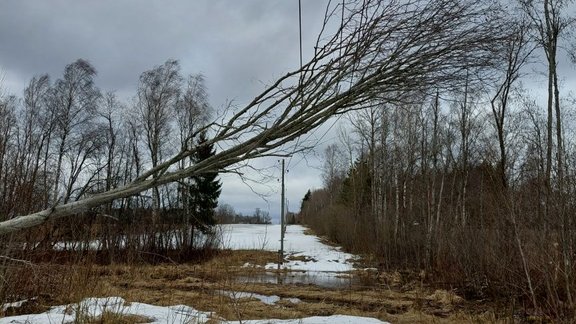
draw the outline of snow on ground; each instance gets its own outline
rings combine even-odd
[[[21,307],[28,302],[35,299],[36,298],[31,298],[33,299],[26,299],[15,302],[10,303],[6,303],[1,306],[3,312],[7,311],[10,308],[17,308]]]
[[[217,292],[230,298],[235,300],[239,300],[245,298],[254,298],[259,300],[263,303],[269,305],[274,305],[280,301],[283,300],[293,304],[297,304],[302,301],[298,298],[282,298],[276,295],[265,295],[249,292],[241,292],[233,291],[221,290]]]
[[[214,317],[211,313],[199,311],[191,307],[183,305],[164,307],[135,302],[127,303],[120,297],[109,297],[107,298],[88,298],[77,304],[55,306],[45,313],[24,315],[0,318],[0,324],[31,324],[72,323],[78,315],[85,316],[98,317],[104,312],[111,312],[124,315],[138,315],[151,319],[150,323],[166,324],[185,323],[202,324]],[[358,257],[344,252],[337,248],[321,243],[318,237],[304,234],[305,228],[298,225],[292,225],[287,227],[284,246],[286,258],[294,258],[284,263],[283,268],[294,271],[301,271],[318,276],[331,276],[335,277],[353,269],[352,261]],[[235,224],[223,226],[223,248],[238,249],[252,249],[272,251],[278,251],[280,247],[280,225],[253,225]],[[267,324],[271,323],[292,324],[351,324],[356,323],[377,324],[386,323],[377,319],[362,317],[338,315],[322,317],[318,316],[298,319],[282,320],[277,319],[255,320],[247,320],[240,323],[253,324]],[[245,298],[256,298],[267,304],[274,304],[281,299],[277,296],[268,296],[245,292],[220,291],[234,299]],[[268,264],[266,269],[277,269],[277,264]],[[236,324],[241,322],[221,320],[222,323]],[[301,300],[294,299],[290,302],[297,303]]]
[[[247,292],[240,292],[221,290],[222,291],[217,291],[221,294],[230,298],[237,300],[245,298],[255,298],[259,300],[263,303],[269,305],[274,305],[282,299],[279,296],[273,295],[270,296]],[[299,302],[299,300],[296,302],[295,303]]]
[[[138,315],[150,320],[146,323],[165,324],[176,324],[181,323],[202,324],[213,318],[211,313],[198,311],[188,306],[182,305],[164,307],[141,303],[126,303],[121,297],[109,297],[107,298],[88,298],[77,304],[56,306],[44,313],[0,318],[0,324],[42,324],[65,323],[73,323],[78,315],[96,318],[104,312],[111,312],[123,315]],[[234,321],[220,320],[224,324],[268,324],[272,323],[293,324],[352,324],[356,323],[381,324],[385,322],[372,318],[338,315],[323,317],[319,316],[297,319],[281,320],[277,319]]]
[[[204,323],[209,320],[210,313],[200,312],[188,306],[180,305],[165,307],[133,302],[127,304],[121,297],[108,297],[106,298],[88,298],[79,303],[52,307],[49,311],[39,314],[24,315],[0,318],[0,324],[40,324],[63,323],[73,323],[76,318],[96,317],[100,316],[103,312],[110,312],[123,315],[139,315],[152,320],[148,323],[166,324],[171,323]]]
[[[353,266],[352,261],[358,257],[344,252],[337,248],[322,243],[317,236],[309,235],[304,234],[305,227],[298,225],[291,225],[286,228],[284,247],[286,259],[299,258],[296,260],[289,260],[283,264],[283,268],[295,271],[326,272],[345,272],[353,270]],[[280,225],[264,225],[232,224],[234,225],[223,225],[223,247],[233,249],[256,249],[270,251],[280,251]],[[270,264],[265,267],[268,269],[277,269],[277,264]]]

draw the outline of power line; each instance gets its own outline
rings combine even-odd
[[[300,94],[301,105],[303,104],[302,87],[303,70],[302,72],[303,64],[303,56],[302,33],[302,9],[301,0],[298,0],[298,14],[299,36],[299,51],[300,73],[300,77],[298,82],[298,86]],[[287,167],[289,167],[292,160],[292,159],[294,152],[290,155],[289,161],[288,159]],[[299,136],[296,141],[296,143],[295,150],[298,145],[300,140]]]
[[[300,71],[301,76],[300,77],[298,86],[299,86],[301,104],[303,104],[302,86],[303,70],[302,72],[303,64],[303,56],[302,33],[302,9],[301,0],[298,0],[298,8],[299,40],[299,49]],[[345,0],[342,0],[341,6],[342,6],[341,10],[340,43],[342,43],[344,30],[343,32],[345,9]],[[316,145],[321,141],[340,119],[342,115],[339,115],[336,119],[324,134],[316,141]],[[287,164],[287,168],[290,168],[292,159],[295,152],[300,142],[300,136],[296,140],[296,144]],[[299,164],[304,158],[303,156],[296,164],[295,166]],[[311,134],[304,140],[305,141],[311,137]],[[340,48],[340,53],[341,55],[342,48]]]
[[[299,7],[299,44],[300,62],[300,68],[302,68],[303,64],[302,45],[302,11],[301,0],[298,1]]]

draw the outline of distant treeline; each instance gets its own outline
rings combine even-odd
[[[215,215],[217,222],[221,224],[271,224],[271,218],[268,212],[262,210],[257,207],[252,215],[244,215],[235,212],[232,206],[224,204],[217,208]]]

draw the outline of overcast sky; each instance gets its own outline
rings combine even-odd
[[[114,90],[123,98],[130,98],[134,95],[140,73],[171,59],[179,59],[183,74],[201,73],[205,75],[211,104],[214,109],[221,109],[230,100],[240,107],[261,92],[264,86],[299,65],[298,28],[298,0],[177,0],[163,1],[125,0],[25,0],[5,0],[0,2],[0,73],[3,77],[2,87],[5,92],[19,95],[27,82],[35,75],[47,73],[54,79],[61,77],[65,66],[79,58],[88,59],[98,70],[97,84],[103,91]],[[224,184],[220,202],[230,204],[239,212],[250,214],[258,207],[276,217],[279,213],[279,162],[274,159],[251,162],[258,167],[267,168],[271,177],[260,186],[251,183],[252,189],[232,175],[221,176]],[[324,137],[327,128],[336,129],[331,123],[312,136],[320,142],[315,151],[288,159],[287,194],[291,211],[297,211],[301,200],[307,190],[321,187],[320,157],[325,145],[336,140],[333,131]],[[321,25],[327,0],[302,0],[304,60],[309,57]],[[545,95],[545,84],[543,76],[534,73],[524,82],[537,100],[543,102]],[[565,90],[573,90],[575,85],[574,70],[562,51],[560,75]],[[251,190],[268,195],[267,202]],[[534,64],[531,69],[542,70],[544,64]]]
[[[26,83],[35,75],[47,73],[54,79],[61,77],[65,66],[79,58],[89,60],[98,71],[96,83],[104,91],[113,90],[126,99],[134,95],[140,73],[163,63],[168,59],[180,60],[183,74],[204,73],[212,107],[220,109],[230,100],[241,106],[251,99],[276,78],[299,66],[298,27],[298,0],[213,0],[179,1],[105,0],[92,1],[64,0],[9,0],[0,2],[0,71],[3,75],[4,92],[20,95]],[[234,176],[222,176],[224,184],[220,202],[230,204],[238,211],[248,215],[258,207],[276,217],[279,212],[279,164],[275,159],[254,162],[259,166],[270,168],[272,177],[264,186],[254,187],[260,193],[269,194],[268,203]],[[287,181],[287,197],[292,211],[297,211],[302,197],[308,189],[321,187],[321,163],[317,157],[322,152],[320,147],[316,153],[309,153],[306,160],[297,155],[290,160]],[[311,50],[320,28],[327,0],[303,0],[302,4],[303,12],[303,37],[305,57]],[[323,137],[323,142],[331,140]]]

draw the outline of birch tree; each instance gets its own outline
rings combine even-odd
[[[574,302],[570,285],[572,273],[573,255],[572,247],[573,243],[570,232],[572,224],[571,216],[567,215],[565,191],[565,159],[562,116],[560,101],[560,92],[558,70],[558,53],[562,36],[567,36],[574,24],[575,18],[564,14],[573,1],[569,0],[520,0],[521,7],[531,20],[537,44],[545,54],[547,71],[547,128],[546,165],[544,183],[546,196],[545,207],[545,216],[548,218],[552,216],[558,216],[562,230],[563,273],[568,304],[572,306]],[[553,190],[552,179],[554,136],[556,141],[555,161],[557,177],[557,191]],[[557,192],[556,197],[552,197],[553,191]],[[555,207],[553,211],[551,207]]]
[[[54,180],[53,197],[56,203],[60,202],[67,203],[71,197],[72,188],[78,177],[78,172],[82,167],[86,157],[79,155],[84,155],[89,148],[90,144],[85,132],[93,117],[100,94],[99,90],[94,85],[94,78],[96,74],[95,68],[87,61],[81,59],[65,67],[63,78],[56,81],[50,92],[50,109],[57,123],[54,131],[57,143],[55,175]],[[70,176],[66,179],[62,179],[65,157],[70,161]],[[65,192],[60,191],[63,181],[66,188]]]
[[[297,70],[289,72],[268,86],[244,107],[229,110],[195,133],[199,133],[209,128],[214,135],[203,145],[214,145],[222,149],[212,157],[181,169],[174,167],[194,154],[200,147],[186,147],[173,156],[163,159],[159,156],[154,165],[134,180],[122,186],[69,203],[56,205],[48,209],[0,222],[0,234],[5,234],[44,223],[48,220],[73,215],[123,197],[127,197],[152,188],[198,174],[213,172],[229,172],[237,167],[239,162],[265,156],[287,155],[286,145],[319,126],[336,115],[377,104],[409,101],[409,98],[399,98],[397,94],[409,91],[424,92],[434,88],[445,89],[461,86],[467,72],[474,77],[486,77],[486,69],[493,66],[503,40],[501,21],[493,17],[496,7],[488,1],[417,0],[388,2],[375,0],[345,2],[347,17],[340,17],[341,7],[327,7],[323,30],[318,38],[313,56]],[[140,91],[141,97],[145,98],[146,91]]]
[[[161,162],[165,153],[167,139],[169,135],[175,107],[178,101],[182,79],[178,62],[174,60],[168,60],[163,64],[143,73],[140,77],[136,106],[138,119],[144,130],[144,140],[150,157],[152,169],[156,168]],[[160,191],[158,186],[152,186],[152,200],[153,222],[157,221],[157,214],[160,207]],[[159,175],[152,173],[150,178],[154,179]]]

